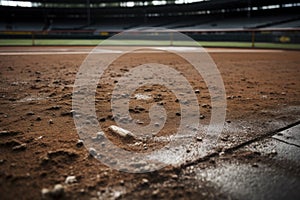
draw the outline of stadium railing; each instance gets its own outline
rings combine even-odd
[[[177,31],[186,34],[204,46],[225,46],[232,47],[240,45],[240,47],[264,47],[259,44],[277,44],[277,46],[284,45],[293,48],[300,49],[300,28],[289,28],[239,29],[180,29],[174,30],[162,29],[156,28],[158,29],[152,29],[130,30],[128,36],[128,40],[135,39],[133,40],[166,41],[160,44],[176,45],[177,38],[172,38],[174,31]],[[27,40],[27,43],[23,43],[23,44],[28,45],[95,45],[101,41],[110,37],[123,31],[124,30],[105,30],[107,31],[99,30],[59,30],[43,31],[17,30],[19,31],[2,30],[0,33],[0,45],[23,45],[22,43],[18,44],[18,41]],[[85,43],[84,41],[88,41],[94,39],[94,43],[89,42]],[[136,42],[133,44],[137,45],[140,43]],[[74,41],[69,43],[65,41]],[[272,45],[266,46],[272,48]],[[42,41],[48,41],[43,43]],[[77,43],[76,41],[82,41]],[[52,43],[51,41],[56,41]]]

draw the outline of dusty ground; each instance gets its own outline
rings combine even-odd
[[[169,166],[158,171],[142,174],[132,174],[113,170],[89,155],[88,150],[78,143],[78,137],[72,116],[72,85],[80,65],[85,58],[87,54],[27,55],[6,55],[0,54],[0,67],[1,71],[0,88],[0,152],[0,187],[1,199],[40,199],[42,188],[52,188],[57,184],[63,184],[64,192],[58,198],[75,199],[88,199],[92,198],[103,199],[202,199],[226,199],[231,196],[205,179],[194,179],[193,174],[187,172],[187,168],[197,164],[202,169],[213,167],[224,160],[236,160],[248,163],[258,162],[260,155],[253,154],[244,149],[239,149],[239,145],[245,144],[250,141],[269,136],[276,130],[299,121],[300,111],[300,52],[296,51],[252,52],[225,52],[221,50],[210,53],[222,75],[226,89],[227,101],[227,114],[225,128],[214,152],[229,152],[225,158],[218,159],[218,154],[212,154],[202,159],[190,157],[189,163],[183,163],[181,167],[175,167]],[[114,123],[109,104],[110,92],[121,76],[131,68],[146,61],[158,62],[171,66],[185,74],[195,90],[201,90],[197,96],[201,110],[201,123],[208,124],[211,112],[210,99],[206,84],[190,70],[187,63],[173,55],[168,53],[151,53],[137,54],[122,57],[110,66],[99,85],[97,90],[96,105],[98,120],[107,137],[117,145],[125,149],[133,151],[150,151],[161,147],[164,143],[157,143],[151,142],[134,146],[128,144],[136,141],[122,141],[106,129]],[[157,86],[140,88],[136,93],[146,93],[154,98],[146,101],[133,99],[130,105],[132,117],[146,124],[149,122],[147,110],[152,103],[162,103],[168,112],[168,119],[160,135],[171,135],[176,129],[180,120],[180,108],[175,96],[165,87]],[[0,48],[1,52],[41,51],[37,48]],[[64,184],[67,176],[76,176],[77,182],[70,184]],[[295,173],[299,175],[299,171],[294,169]]]

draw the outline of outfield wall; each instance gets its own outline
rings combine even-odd
[[[213,30],[191,29],[185,29],[177,30],[189,36],[197,41],[220,42],[252,42],[254,47],[256,43],[269,43],[292,44],[300,44],[300,28],[294,28],[292,29],[250,29],[246,30],[242,29],[228,29],[224,30],[218,29]],[[0,39],[31,39],[34,46],[35,40],[44,39],[99,39],[101,40],[106,39],[122,31],[123,30],[109,30],[105,31],[89,30],[74,30],[66,31],[68,30],[48,31],[29,31],[0,31]],[[131,31],[132,37],[136,40],[160,40],[171,41],[175,38],[172,38],[172,31],[163,29],[154,30],[148,31],[148,34],[139,34],[139,31]],[[131,40],[131,36],[129,33],[127,39]]]

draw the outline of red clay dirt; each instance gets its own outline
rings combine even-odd
[[[79,138],[72,116],[72,91],[77,71],[87,54],[76,55],[0,55],[0,103],[0,152],[0,189],[1,199],[41,199],[41,189],[46,188],[52,189],[55,184],[63,184],[65,192],[58,198],[65,199],[176,199],[224,199],[227,194],[221,194],[219,190],[205,181],[199,180],[196,187],[193,181],[181,174],[181,168],[169,166],[155,172],[140,174],[133,174],[117,171],[109,168],[91,156],[86,148],[78,143]],[[220,70],[225,85],[227,98],[227,111],[226,124],[229,128],[221,135],[219,148],[229,148],[270,131],[298,120],[300,101],[300,51],[279,51],[267,52],[212,52],[210,55]],[[159,62],[170,66],[184,74],[190,82],[193,88],[201,90],[197,96],[203,117],[200,122],[208,125],[211,113],[210,98],[205,82],[194,73],[185,61],[167,52],[155,53],[151,52],[141,54],[125,55],[112,64],[106,72],[97,89],[96,106],[98,120],[106,135],[114,144],[131,151],[151,151],[161,147],[166,143],[158,143],[150,142],[146,144],[148,148],[141,146],[131,147],[128,143],[113,135],[108,130],[108,126],[114,124],[110,107],[111,92],[119,77],[136,65],[146,62]],[[160,135],[171,135],[177,128],[180,121],[180,108],[175,96],[165,87],[157,85],[140,88],[136,93],[145,93],[151,95],[153,99],[145,101],[133,99],[130,103],[132,118],[148,123],[148,109],[151,104],[162,102],[168,112],[168,119]],[[64,184],[67,176],[76,176],[77,182],[70,184]],[[35,50],[34,48],[20,47],[19,52]],[[214,164],[207,160],[207,166]],[[8,51],[2,47],[1,52]]]

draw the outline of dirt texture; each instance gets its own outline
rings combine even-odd
[[[211,158],[217,154],[208,155],[204,158],[198,158],[192,157],[180,166],[169,166],[154,172],[139,174],[126,173],[111,169],[93,157],[80,141],[74,123],[72,109],[72,99],[73,85],[79,68],[87,54],[77,55],[0,55],[0,185],[1,199],[93,199],[224,199],[229,197],[205,180],[195,180],[184,170],[190,162],[201,163],[203,169],[216,164]],[[216,52],[210,53],[222,76],[225,86],[227,103],[225,128],[214,151],[221,152],[235,148],[239,145],[269,133],[299,120],[300,108],[300,51],[277,51],[275,52],[252,52],[248,53]],[[211,109],[210,97],[205,81],[194,72],[186,61],[173,54],[165,52],[150,52],[136,54],[124,55],[114,62],[105,72],[97,87],[96,104],[97,120],[105,132],[106,137],[116,145],[129,151],[146,152],[161,148],[167,142],[125,140],[118,137],[108,130],[109,126],[115,124],[110,105],[111,93],[119,78],[135,66],[148,62],[158,62],[172,67],[185,75],[196,93],[201,111],[200,122],[205,125],[210,123]],[[152,97],[147,100],[132,98],[129,111],[132,117],[140,126],[149,124],[149,107],[155,103],[164,106],[167,111],[167,121],[158,136],[170,136],[176,131],[180,122],[180,105],[176,97],[169,89],[159,85],[140,87],[135,94],[145,94]],[[228,160],[239,157],[242,159],[252,157],[257,159],[258,155],[241,151],[225,156]],[[51,190],[58,184],[62,184],[62,189],[57,192],[45,191],[42,195],[42,188]],[[75,182],[65,183],[67,176],[75,176]],[[195,138],[196,142],[201,142],[202,133],[198,133],[199,137]]]

